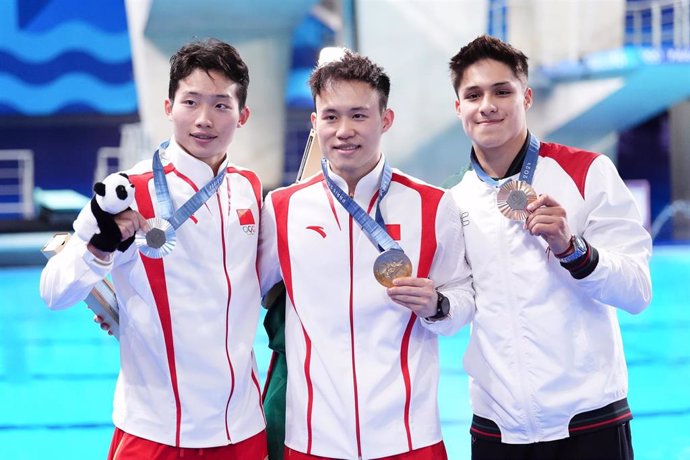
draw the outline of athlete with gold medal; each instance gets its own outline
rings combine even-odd
[[[324,157],[321,172],[267,195],[260,225],[260,270],[263,292],[282,279],[285,284],[285,337],[287,369],[287,394],[285,424],[286,458],[303,460],[321,458],[391,458],[406,460],[447,458],[438,419],[437,390],[439,372],[437,334],[451,334],[473,313],[474,304],[470,273],[465,261],[461,217],[449,192],[427,184],[390,167],[380,150],[381,137],[393,124],[394,114],[387,106],[390,81],[382,69],[367,58],[347,51],[342,58],[316,68],[309,81],[316,104],[312,122]]]

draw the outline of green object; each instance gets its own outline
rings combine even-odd
[[[285,320],[286,290],[282,282],[273,287],[266,295],[263,300],[263,304],[268,310],[264,319],[264,326],[269,339],[269,348],[273,349],[273,354],[270,369],[264,389],[263,399],[264,409],[267,425],[267,436],[269,460],[283,460],[284,454],[286,400],[287,378],[287,365],[285,351]]]
[[[456,185],[461,181],[463,177],[466,172],[472,169],[470,161],[461,171],[446,178],[441,185],[441,188],[449,189]]]
[[[38,206],[58,212],[71,211],[78,212],[89,203],[90,198],[70,189],[50,190],[44,190],[37,187],[34,191],[34,201]]]

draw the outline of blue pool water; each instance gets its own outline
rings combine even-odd
[[[77,459],[82,460],[105,459],[113,429],[110,419],[113,390],[118,368],[118,350],[116,341],[103,333],[91,322],[92,314],[83,304],[61,312],[48,311],[37,293],[40,267],[0,268],[0,460]],[[654,298],[651,306],[639,316],[619,313],[629,367],[630,385],[629,399],[635,418],[632,423],[633,441],[637,460],[690,460],[690,301],[690,247],[678,246],[656,246],[652,262]],[[441,366],[440,407],[445,441],[451,459],[469,458],[469,423],[471,416],[468,399],[467,378],[461,366],[462,353],[467,343],[468,333],[467,329],[453,337],[441,339]],[[266,337],[260,327],[255,347],[262,380],[269,360]]]

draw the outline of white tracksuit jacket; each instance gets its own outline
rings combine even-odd
[[[438,443],[441,439],[437,399],[437,388],[439,371],[437,333],[451,334],[467,321],[474,308],[469,270],[464,262],[464,245],[458,210],[450,194],[394,170],[391,186],[380,207],[389,234],[398,241],[412,261],[414,276],[431,278],[451,302],[451,316],[443,321],[428,323],[391,300],[373,275],[373,263],[379,253],[347,211],[330,193],[321,173],[298,184],[271,192],[265,200],[261,226],[260,264],[264,291],[283,278],[287,289],[286,340],[288,371],[286,445],[299,452],[334,458],[376,458],[405,452]],[[382,158],[377,167],[357,183],[354,200],[373,217],[375,199],[383,166]],[[331,172],[331,176],[341,189],[348,191],[344,180]]]
[[[161,259],[151,259],[141,255],[134,244],[125,252],[116,251],[110,263],[100,263],[86,248],[86,242],[73,235],[65,249],[49,260],[41,278],[41,295],[52,309],[62,309],[80,302],[97,282],[111,273],[120,308],[120,371],[115,392],[113,419],[114,425],[128,433],[164,444],[182,447],[210,447],[239,442],[265,429],[257,371],[252,347],[260,311],[260,292],[256,258],[261,201],[261,184],[253,172],[227,164],[227,174],[219,190],[176,231],[177,243],[172,253]],[[172,139],[162,158],[175,210],[214,176],[206,164],[187,154]],[[150,160],[145,160],[127,172],[135,186],[135,203],[131,206],[147,218],[152,217],[157,208]],[[88,205],[75,222],[75,229],[90,212]]]
[[[569,436],[568,425],[574,415],[600,408],[627,396],[627,371],[617,314],[619,309],[635,314],[643,310],[651,300],[649,261],[651,253],[651,237],[641,224],[641,218],[632,196],[607,157],[556,144],[542,143],[532,184],[537,194],[549,194],[566,209],[570,231],[581,236],[598,251],[599,261],[594,271],[582,279],[575,279],[547,249],[546,240],[529,234],[522,222],[509,220],[498,211],[496,203],[497,188],[480,180],[474,171],[468,171],[452,192],[462,212],[467,258],[472,270],[476,297],[476,312],[472,321],[470,342],[464,358],[464,366],[470,377],[470,392],[474,413],[496,423],[500,429],[500,437],[504,443],[528,443],[555,440]]]

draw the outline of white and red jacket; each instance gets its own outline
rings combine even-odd
[[[642,311],[651,301],[650,271],[651,237],[642,225],[640,214],[632,196],[609,159],[605,156],[551,143],[542,143],[532,185],[537,194],[549,194],[565,209],[571,232],[581,236],[599,253],[595,269],[582,279],[575,279],[550,252],[544,239],[530,234],[522,222],[509,220],[499,212],[496,202],[498,188],[480,180],[474,171],[468,171],[452,192],[463,214],[467,259],[472,269],[476,301],[469,345],[464,358],[464,366],[470,377],[470,393],[474,413],[496,424],[501,431],[494,435],[505,443],[528,443],[557,440],[600,424],[631,417],[625,401],[627,393],[627,371],[617,314],[619,309],[635,314]],[[597,420],[579,421],[577,427],[571,426],[575,415],[603,408],[620,401]],[[482,426],[473,425],[478,435],[491,434],[490,422]]]
[[[357,223],[329,191],[321,173],[300,183],[271,192],[265,200],[261,226],[260,265],[264,291],[282,278],[286,286],[286,352],[288,369],[286,445],[299,452],[334,458],[376,458],[405,452],[438,443],[441,437],[437,400],[437,390],[439,371],[437,333],[452,334],[466,321],[474,309],[469,270],[464,261],[464,243],[458,210],[450,194],[393,169],[392,184],[380,207],[388,232],[400,245],[412,261],[414,277],[430,277],[451,302],[451,313],[447,319],[432,324],[420,319],[408,309],[393,302],[373,275],[374,260],[380,254]],[[358,182],[353,199],[373,217],[383,163],[382,158],[376,168]],[[342,189],[347,190],[345,181],[331,172],[330,176]]]
[[[260,292],[256,258],[262,194],[260,181],[253,172],[226,164],[227,174],[218,191],[176,230],[177,243],[172,253],[161,259],[151,259],[142,255],[133,243],[125,253],[116,251],[110,263],[99,261],[86,248],[87,242],[73,236],[64,250],[49,260],[41,276],[41,295],[52,309],[62,309],[80,302],[97,282],[110,273],[116,291],[120,313],[120,370],[115,393],[113,419],[115,426],[130,434],[168,445],[183,447],[210,447],[239,442],[265,429],[255,360],[252,348],[260,312]],[[172,200],[176,209],[213,178],[213,172],[206,164],[186,153],[172,139],[162,158]],[[146,218],[159,215],[150,160],[145,160],[127,172],[135,186],[135,201],[132,206]],[[76,228],[89,210],[87,205],[74,224]]]

